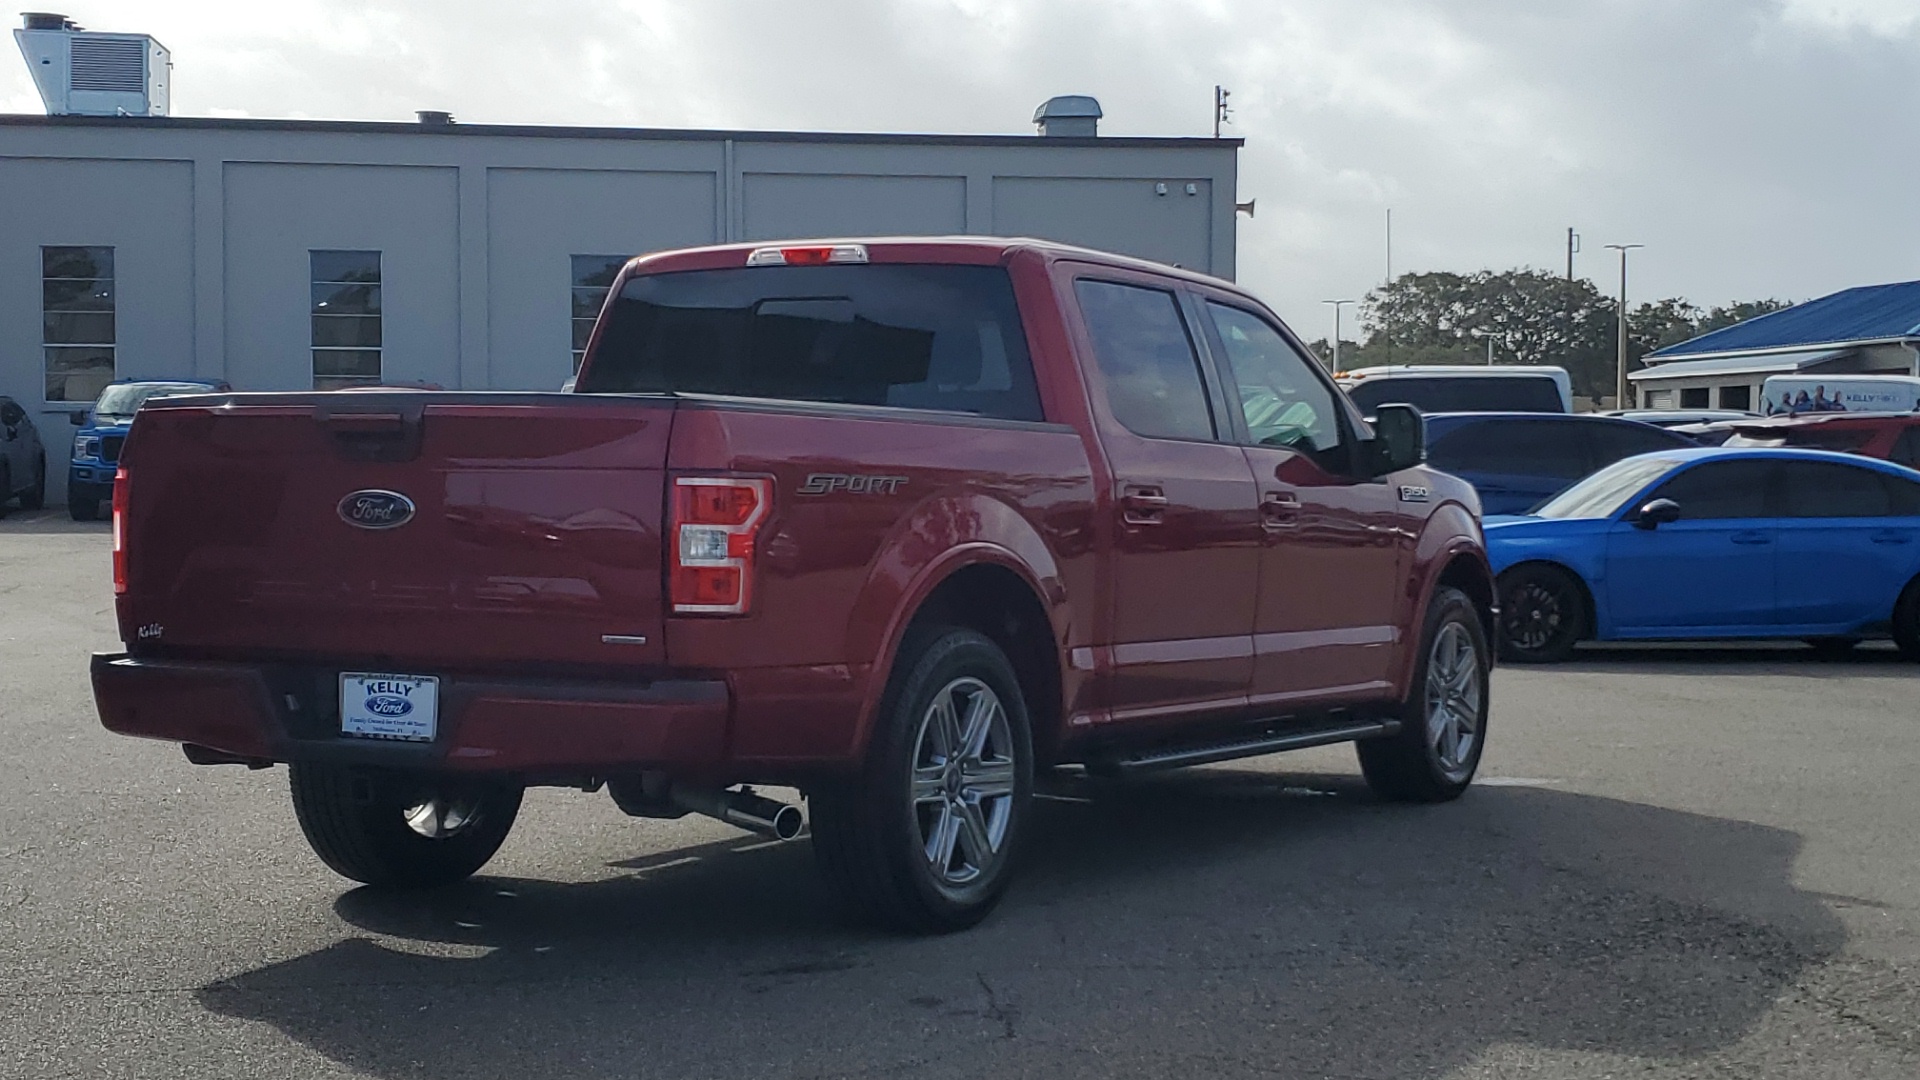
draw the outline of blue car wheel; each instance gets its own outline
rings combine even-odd
[[[1518,566],[1501,575],[1499,580],[1501,637],[1500,650],[1503,659],[1523,663],[1549,663],[1566,659],[1580,640],[1587,636],[1590,619],[1585,592],[1571,573],[1554,566],[1535,563]]]

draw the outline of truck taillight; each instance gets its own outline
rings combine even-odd
[[[675,614],[743,614],[749,609],[752,597],[757,532],[771,510],[772,482],[764,478],[709,477],[678,477],[673,481],[669,579],[669,599]]]
[[[113,588],[116,595],[124,594],[127,590],[126,518],[129,494],[129,475],[126,467],[119,467],[116,472],[111,500],[112,528],[112,572]]]

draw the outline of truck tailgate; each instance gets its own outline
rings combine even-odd
[[[662,661],[662,479],[674,406],[670,399],[529,394],[355,392],[336,394],[229,395],[176,399],[142,409],[125,450],[127,589],[118,606],[123,636],[134,648],[192,655],[327,658],[397,670],[444,667],[650,664]]]

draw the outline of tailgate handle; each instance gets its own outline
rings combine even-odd
[[[316,412],[316,419],[329,434],[336,449],[349,460],[394,462],[414,460],[419,454],[422,440],[424,404],[398,410],[358,410],[340,409]]]
[[[385,434],[397,436],[406,433],[406,419],[400,412],[387,413],[332,413],[324,416],[322,423],[335,434]]]

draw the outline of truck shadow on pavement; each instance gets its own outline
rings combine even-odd
[[[1791,884],[1799,837],[1785,831],[1555,790],[1488,786],[1444,807],[1402,807],[1373,802],[1355,777],[1216,768],[1145,781],[1070,789],[1088,802],[1042,802],[1021,879],[997,915],[975,931],[934,939],[898,938],[847,927],[816,880],[805,845],[715,844],[627,862],[618,877],[583,884],[488,878],[423,898],[350,891],[335,906],[354,936],[329,947],[203,987],[197,998],[211,1012],[270,1025],[334,1061],[380,1078],[708,1076],[1247,1075],[1437,1078],[1502,1046],[1686,1061],[1731,1046],[1812,968],[1839,954],[1846,933],[1818,897]]]

